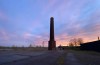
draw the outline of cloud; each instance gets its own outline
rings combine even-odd
[[[8,17],[1,9],[0,11],[0,20],[7,21],[8,21]]]
[[[0,21],[1,26],[0,27],[1,28],[6,29],[4,30],[0,30],[0,38],[5,40],[9,39],[10,44],[24,45],[24,44],[27,45],[31,44],[42,45],[42,44],[44,40],[46,45],[47,45],[49,40],[49,32],[50,24],[49,26],[50,17],[53,16],[55,21],[54,20],[55,26],[55,39],[58,45],[62,44],[63,45],[67,45],[70,39],[75,38],[84,38],[82,39],[86,42],[90,41],[97,40],[97,36],[99,36],[100,20],[100,9],[99,2],[92,0],[81,0],[83,1],[77,0],[55,0],[41,1],[37,0],[39,1],[23,2],[23,5],[22,5],[21,1],[19,5],[16,5],[16,9],[15,7],[13,7],[14,4],[11,2],[12,3],[9,7],[8,4],[3,4],[7,7],[3,7],[3,8],[8,10],[4,11],[1,11],[0,9],[0,20],[7,21],[8,21],[10,15],[11,19],[9,23],[4,23]],[[18,6],[22,6],[25,8],[21,8]],[[24,12],[24,13],[22,12],[23,10]],[[5,13],[6,11],[7,13],[7,14]],[[21,9],[22,11],[19,10]],[[16,12],[11,12],[14,11]],[[11,8],[12,5],[12,9]],[[8,17],[7,15],[8,13]],[[13,14],[15,15],[12,15]]]
[[[8,40],[10,39],[7,32],[5,30],[1,29],[0,30],[0,36],[1,40],[9,41]]]
[[[28,39],[33,36],[32,34],[28,33],[24,33],[24,36],[23,34],[24,39]]]

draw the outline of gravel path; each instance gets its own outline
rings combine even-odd
[[[82,65],[79,61],[74,55],[74,54],[69,52],[68,54],[67,52],[66,59],[65,65]]]
[[[27,55],[26,54],[24,55],[24,54],[21,54],[21,55],[20,54],[17,54],[18,56],[20,56],[20,57],[14,57],[14,58],[12,56],[16,56],[16,54],[12,54],[12,56],[10,56],[9,58],[8,57],[5,57],[5,58],[3,56],[4,60],[3,61],[4,61],[4,63],[1,62],[1,64],[0,65],[55,65],[55,63],[60,55],[62,55],[63,51],[47,51],[44,53],[41,52],[42,54],[38,53],[34,56],[35,52],[34,53],[33,56],[31,56],[29,55],[29,56]],[[2,61],[2,59],[0,58],[0,61]],[[24,58],[21,57],[25,56]],[[29,53],[30,54],[30,53]],[[39,54],[40,54],[40,55]],[[9,59],[10,58],[10,59]],[[9,61],[9,62],[8,62]]]
[[[69,50],[63,51],[64,50],[60,50],[56,51],[47,51],[43,52],[45,51],[39,52],[31,52],[33,51],[29,52],[22,52],[16,51],[18,52],[7,51],[7,52],[5,51],[0,54],[0,65],[100,65],[100,61],[99,63],[100,57],[100,53],[91,52],[90,54],[90,52],[78,51]]]

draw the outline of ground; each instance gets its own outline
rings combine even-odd
[[[61,50],[47,51],[48,50],[42,51],[30,51],[26,50],[28,51],[22,50],[23,51],[16,50],[18,51],[12,50],[8,50],[4,51],[0,50],[0,65],[100,65],[100,52],[87,51],[83,51],[67,50]]]

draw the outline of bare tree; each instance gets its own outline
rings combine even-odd
[[[75,38],[74,37],[73,42],[74,46],[77,46],[77,39]]]
[[[32,46],[30,43],[29,47],[31,48]]]
[[[78,38],[77,41],[78,46],[79,45],[83,43],[83,39],[82,38]]]
[[[71,39],[70,42],[71,46],[73,43],[73,46],[76,46],[77,44],[77,39],[75,38],[73,39]]]
[[[73,40],[72,38],[69,42],[69,46],[78,46],[83,43],[83,39],[82,38],[78,38],[76,39],[75,37]]]
[[[73,47],[75,45],[73,43],[69,43],[69,47]]]

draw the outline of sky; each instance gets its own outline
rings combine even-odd
[[[14,46],[12,45],[21,46],[28,46],[31,44],[34,46],[41,45],[42,47],[44,40],[44,45],[46,46],[48,45],[50,28],[50,17],[54,17],[55,33],[55,39],[57,46],[61,44],[62,45],[68,45],[68,41],[71,39],[76,38],[82,38],[84,42],[89,42],[97,40],[97,37],[100,36],[100,0],[0,0],[0,46]]]

